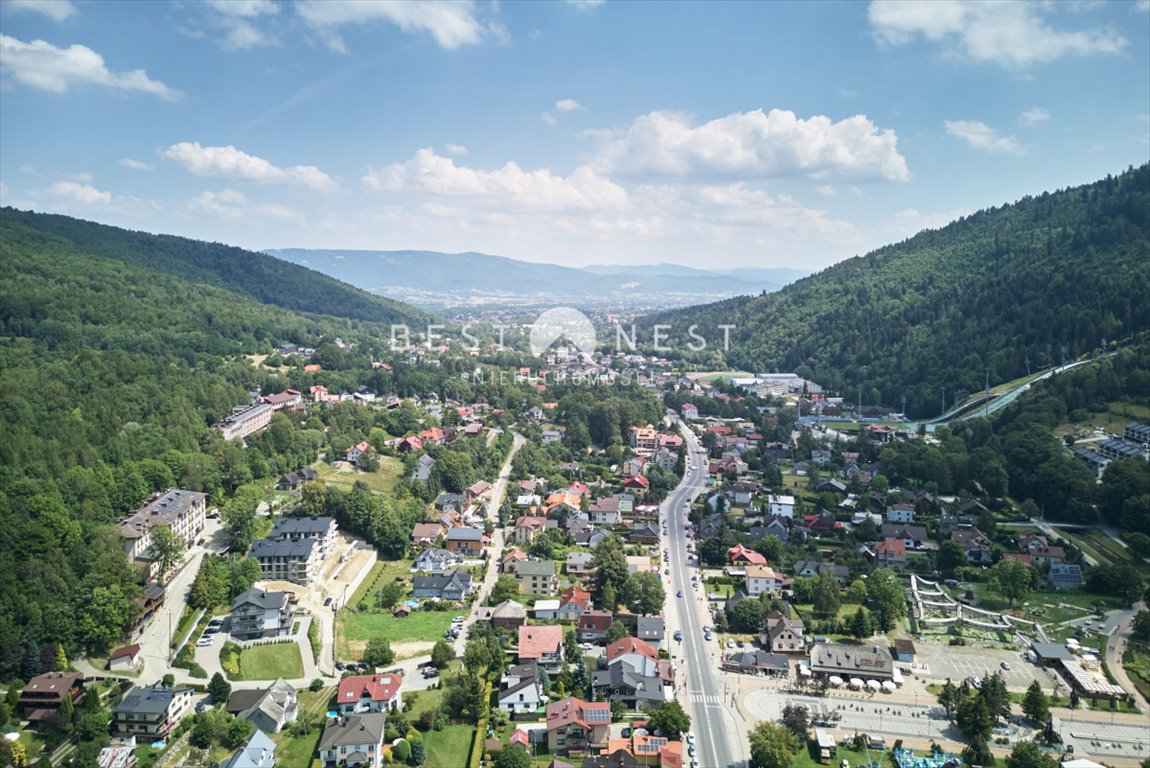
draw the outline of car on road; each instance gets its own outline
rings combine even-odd
[[[1002,669],[1007,671],[1011,670],[1011,666],[1010,663],[1004,660],[1000,664],[1000,665]]]
[[[678,590],[676,594],[677,598],[683,598],[683,594],[682,590]]]
[[[681,631],[677,630],[674,634],[674,640],[681,642],[683,636]]]
[[[323,606],[326,607],[331,606],[333,599],[330,597],[326,597],[323,603]]]

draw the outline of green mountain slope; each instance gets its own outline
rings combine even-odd
[[[944,227],[845,261],[769,295],[739,298],[650,318],[650,323],[669,323],[685,337],[687,327],[695,322],[712,339],[722,338],[718,324],[735,324],[725,363],[744,370],[793,370],[853,398],[861,384],[864,402],[899,406],[905,395],[909,414],[920,416],[938,414],[944,387],[949,401],[959,392],[982,389],[988,367],[991,384],[1024,375],[1028,369],[1077,356],[1101,345],[1150,329],[1150,165],[1090,184],[1028,198],[1009,205],[982,211]]]
[[[427,323],[427,316],[418,310],[395,301],[373,295],[299,265],[289,264],[265,254],[216,243],[209,243],[173,236],[131,231],[59,215],[34,213],[5,208],[0,210],[0,234],[6,247],[20,248],[52,243],[69,245],[88,256],[108,258],[194,283],[216,286],[262,303],[294,310],[382,323],[404,323],[417,326]]]

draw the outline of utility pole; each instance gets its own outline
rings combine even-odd
[[[1026,362],[1027,370],[1027,374],[1028,378],[1031,374],[1030,363],[1029,357],[1027,355]]]

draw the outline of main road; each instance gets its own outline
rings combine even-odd
[[[676,682],[692,722],[692,730],[696,736],[696,757],[700,768],[743,768],[748,750],[745,725],[730,708],[731,700],[719,673],[719,649],[716,643],[705,639],[704,627],[711,623],[704,587],[690,579],[698,570],[690,563],[687,515],[690,504],[704,490],[706,481],[706,460],[696,436],[674,416],[670,419],[681,427],[688,458],[683,480],[668,496],[663,506],[664,545],[669,553],[669,562],[663,567],[670,570],[667,617],[670,631],[682,631],[682,642],[671,642],[671,653],[676,669]]]

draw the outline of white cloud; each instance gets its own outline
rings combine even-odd
[[[207,0],[199,6],[207,10],[207,24],[223,30],[224,35],[216,41],[222,48],[230,50],[245,50],[261,45],[270,45],[276,42],[275,38],[257,26],[256,22],[263,16],[273,16],[279,13],[280,6],[270,0]],[[197,36],[204,36],[202,32],[192,30],[190,33]]]
[[[8,196],[10,192],[9,188],[5,182],[0,181],[0,201],[5,200]]]
[[[149,93],[170,101],[179,99],[182,95],[161,82],[150,79],[142,69],[125,72],[113,72],[106,67],[103,57],[88,47],[76,44],[64,49],[41,40],[26,43],[10,36],[0,34],[0,72],[27,86],[56,93],[65,93],[73,85],[93,84],[121,90]]]
[[[63,21],[79,12],[69,0],[5,0],[2,8],[6,11],[24,11],[40,13],[56,21]]]
[[[758,110],[745,113],[736,113],[695,126],[687,115],[657,111],[638,118],[623,131],[599,135],[603,140],[596,166],[605,171],[636,175],[671,177],[704,181],[719,178],[741,179],[804,176],[819,179],[832,175],[861,180],[907,180],[910,175],[904,158],[899,154],[894,130],[880,130],[862,114],[836,122],[822,115],[801,120],[791,111],[771,110],[768,114]]]
[[[1126,39],[1110,29],[1062,30],[1051,28],[1047,18],[1058,4],[1011,2],[983,2],[979,0],[871,0],[868,19],[879,41],[893,45],[909,43],[920,35],[930,41],[950,45],[974,61],[994,63],[1009,69],[1021,69],[1037,63],[1053,61],[1063,57],[1121,53],[1127,44]]]
[[[80,183],[69,181],[59,181],[50,186],[46,192],[54,197],[87,206],[97,205],[106,207],[112,202],[112,196],[110,192],[99,190],[89,184]]]
[[[589,10],[605,4],[606,0],[565,0],[568,4],[575,7],[580,10]]]
[[[454,144],[447,144],[445,148],[448,154],[456,156],[464,156],[468,154],[468,149],[466,146]]]
[[[549,125],[549,126],[554,127],[558,124],[557,118],[549,112],[542,112],[540,115],[541,119]]]
[[[1032,126],[1042,122],[1047,121],[1051,118],[1051,114],[1047,109],[1039,107],[1024,110],[1021,114],[1020,118],[1023,124],[1028,126]]]
[[[823,196],[831,198],[837,197],[837,192],[832,185],[817,185],[815,188],[816,192]]]
[[[253,18],[265,15],[273,15],[279,12],[279,6],[270,0],[205,0],[205,4],[220,14],[244,18]]]
[[[260,157],[248,154],[231,146],[202,146],[197,142],[179,142],[159,151],[160,156],[181,165],[190,172],[199,176],[215,176],[264,183],[292,183],[322,192],[335,189],[337,185],[332,178],[315,166],[296,166],[281,168]]]
[[[429,32],[441,47],[451,49],[466,45],[479,43],[486,31],[498,37],[498,28],[485,28],[477,18],[475,4],[469,0],[454,2],[435,0],[393,0],[389,2],[362,2],[355,0],[300,0],[295,7],[300,17],[334,49],[341,52],[347,51],[338,29],[343,26],[381,21],[393,24],[406,32]]]
[[[288,207],[276,204],[249,205],[246,196],[241,192],[230,189],[224,189],[219,192],[205,191],[188,202],[188,208],[194,213],[200,215],[208,215],[235,221],[253,217],[287,220],[298,218],[298,214]]]
[[[1150,0],[1138,0],[1131,9],[1132,12],[1150,12]]]
[[[946,120],[945,125],[947,133],[962,140],[975,149],[994,154],[1001,154],[1022,155],[1026,153],[1026,148],[1019,144],[1013,136],[1001,136],[993,129],[980,121],[954,121]]]
[[[555,103],[555,111],[564,112],[583,110],[584,108],[579,102],[573,99],[561,99]]]
[[[361,180],[370,189],[380,191],[418,190],[439,197],[468,199],[478,204],[495,209],[520,211],[621,210],[628,206],[628,196],[625,190],[586,166],[578,168],[566,177],[554,175],[547,169],[524,171],[513,161],[496,170],[489,171],[457,166],[452,159],[438,155],[432,149],[420,149],[411,160],[375,169],[369,168]]]
[[[155,169],[155,165],[130,158],[123,158],[118,162],[121,166],[129,169],[143,171],[151,171]]]

